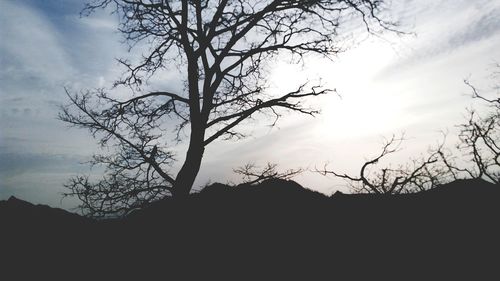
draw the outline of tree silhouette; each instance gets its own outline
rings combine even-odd
[[[268,66],[277,55],[286,52],[297,62],[303,60],[305,55],[310,53],[331,57],[340,51],[338,39],[339,27],[350,26],[357,20],[372,34],[390,30],[396,32],[394,23],[381,18],[386,1],[374,0],[262,0],[256,1],[210,0],[96,0],[87,4],[83,14],[89,14],[100,8],[111,8],[120,18],[120,29],[131,48],[144,42],[149,47],[141,58],[133,60],[119,59],[128,71],[114,84],[128,86],[135,93],[131,99],[120,100],[102,89],[77,93],[66,90],[71,103],[61,109],[60,119],[78,127],[87,128],[102,146],[116,148],[115,154],[94,157],[93,164],[107,164],[106,176],[96,184],[84,176],[73,178],[67,185],[70,195],[78,196],[83,202],[82,208],[92,215],[122,214],[167,195],[183,197],[188,195],[199,171],[205,147],[216,140],[244,137],[239,125],[259,113],[274,115],[272,126],[282,115],[282,110],[314,115],[319,112],[303,103],[306,98],[328,94],[332,91],[321,86],[304,83],[294,91],[276,96],[266,91]],[[149,79],[172,65],[176,65],[186,88],[182,92],[160,91],[147,92],[143,90]],[[189,135],[186,156],[177,171],[172,166],[176,160],[165,139],[168,131],[173,128],[176,134],[175,141],[184,141],[183,134]]]
[[[381,168],[378,168],[379,161],[391,154],[397,152],[404,140],[404,136],[398,137],[393,135],[390,139],[386,140],[383,145],[382,150],[378,155],[367,160],[360,168],[359,176],[354,176],[337,172],[327,168],[326,164],[322,170],[316,169],[316,171],[324,175],[332,175],[338,178],[345,179],[354,193],[398,194],[407,193],[413,193],[430,189],[442,184],[447,183],[453,175],[446,161],[449,157],[444,148],[445,141],[440,143],[437,147],[429,149],[429,155],[416,159],[411,159],[409,163],[393,167],[389,166]]]
[[[303,169],[290,169],[283,171],[278,171],[278,165],[274,163],[268,163],[263,167],[259,167],[252,163],[248,163],[241,167],[234,169],[233,168],[233,172],[241,176],[242,176],[242,184],[252,185],[253,184],[258,184],[270,179],[277,179],[288,180],[298,175],[303,172]]]
[[[468,115],[465,122],[457,126],[459,130],[458,135],[459,140],[456,146],[458,151],[452,151],[444,147],[445,141],[441,142],[437,147],[429,149],[429,156],[411,160],[411,163],[393,168],[387,167],[374,171],[370,169],[376,166],[381,159],[397,151],[403,139],[394,136],[385,142],[379,155],[366,161],[360,169],[359,176],[355,176],[339,173],[325,167],[315,171],[325,175],[330,175],[347,180],[353,192],[358,193],[370,193],[387,194],[410,193],[426,190],[451,181],[470,178],[475,179],[483,179],[498,185],[500,181],[500,98],[492,98],[482,94],[468,79],[463,82],[469,87],[472,93],[472,97],[483,102],[488,110],[482,111],[472,108],[467,111]],[[494,71],[491,76],[494,80],[500,78],[500,72]],[[497,82],[491,91],[497,93],[500,88]],[[456,161],[464,157],[464,164],[459,165]],[[500,64],[496,64],[496,69],[500,69]]]
[[[465,84],[471,89],[473,97],[485,103],[489,110],[482,113],[474,109],[469,109],[467,121],[459,125],[459,142],[457,146],[458,150],[464,154],[472,164],[472,166],[460,168],[455,163],[450,161],[448,167],[457,174],[461,174],[473,178],[482,178],[499,185],[500,181],[500,98],[489,98],[481,93],[476,87],[467,80],[464,80]],[[497,80],[500,76],[500,73],[494,72],[492,77]],[[498,84],[492,91],[498,91]],[[496,65],[497,69],[500,69],[500,65]]]

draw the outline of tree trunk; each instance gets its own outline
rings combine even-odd
[[[204,152],[204,147],[203,143],[204,137],[203,131],[196,131],[194,126],[192,129],[189,146],[187,152],[185,161],[178,174],[175,181],[174,192],[173,197],[187,197],[192,189],[193,185],[200,168],[202,159]]]
[[[184,163],[176,177],[172,195],[177,198],[182,197],[187,197],[192,189],[195,180],[200,168],[204,150],[204,141],[206,120],[204,123],[201,115],[200,104],[200,98],[198,68],[197,60],[191,49],[187,46],[186,53],[188,60],[189,101],[190,119],[191,128],[189,145]],[[187,7],[183,7],[183,11],[187,10]],[[188,2],[183,1],[183,5]]]

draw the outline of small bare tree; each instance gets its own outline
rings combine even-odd
[[[95,163],[106,164],[108,169],[102,182],[92,183],[85,177],[74,178],[68,185],[70,195],[75,195],[83,200],[83,209],[96,216],[123,212],[168,195],[184,197],[189,194],[200,168],[205,147],[216,140],[245,137],[237,127],[260,112],[275,116],[274,124],[282,115],[279,109],[314,115],[319,112],[303,103],[305,98],[323,95],[333,92],[318,85],[308,86],[306,82],[292,92],[275,96],[267,92],[267,65],[279,54],[286,52],[294,59],[300,61],[309,53],[330,57],[340,52],[338,30],[344,24],[359,20],[372,34],[394,29],[394,24],[380,17],[386,1],[380,0],[257,0],[95,0],[86,5],[84,13],[91,13],[97,9],[111,7],[121,20],[120,29],[131,48],[142,42],[147,44],[149,48],[139,61],[119,60],[128,70],[114,85],[126,85],[135,91],[134,98],[117,100],[103,90],[74,94],[67,91],[71,103],[62,109],[60,119],[77,127],[89,129],[93,136],[99,139],[102,146],[116,148],[116,154],[94,157]],[[185,83],[185,91],[176,93],[164,90],[143,92],[148,80],[171,65],[178,65],[179,80]],[[175,160],[165,140],[165,133],[173,129],[180,142],[184,131],[189,137],[186,154],[178,170],[172,170],[172,164]]]
[[[443,140],[436,148],[430,149],[427,157],[413,160],[405,166],[401,165],[395,168],[381,168],[377,170],[372,170],[382,158],[397,151],[403,139],[393,137],[385,142],[381,154],[367,161],[362,165],[359,177],[343,174],[330,170],[326,166],[321,170],[315,170],[324,175],[330,175],[347,180],[353,192],[362,193],[394,194],[416,192],[429,189],[454,180],[469,178],[481,178],[496,184],[500,184],[500,98],[489,98],[480,93],[478,89],[467,80],[463,82],[470,88],[473,98],[482,101],[489,110],[484,112],[469,108],[466,122],[459,125],[459,141],[456,147],[459,152],[449,150],[444,147],[446,137],[445,133]],[[493,72],[492,78],[496,81],[500,76],[500,72]],[[500,88],[497,82],[493,89],[497,95]],[[466,163],[457,165],[457,160]],[[466,159],[458,159],[464,155]],[[498,63],[495,68],[500,69]]]
[[[241,176],[244,184],[257,184],[270,179],[282,179],[287,180],[292,178],[298,175],[303,172],[303,169],[288,169],[284,171],[278,171],[278,165],[274,163],[268,163],[262,168],[252,163],[249,163],[245,165],[237,168],[232,171]]]
[[[405,193],[412,193],[430,189],[449,180],[450,174],[450,170],[447,166],[442,164],[443,159],[447,159],[443,151],[444,141],[435,148],[429,150],[429,156],[418,159],[413,159],[408,163],[404,165],[399,165],[393,168],[391,166],[378,168],[379,161],[391,154],[397,152],[404,140],[404,136],[398,137],[393,135],[390,139],[384,141],[381,153],[365,162],[360,169],[359,176],[353,176],[336,172],[329,169],[325,166],[322,170],[315,170],[324,175],[332,175],[338,178],[345,179],[354,193],[398,194]]]
[[[500,98],[488,98],[479,93],[478,89],[465,79],[465,83],[471,90],[474,98],[485,102],[490,110],[482,114],[476,110],[472,109],[468,109],[468,118],[466,122],[458,126],[460,130],[459,137],[460,141],[457,148],[468,157],[473,166],[464,168],[458,168],[452,165],[455,170],[464,173],[473,178],[482,178],[497,184],[500,184]],[[494,78],[500,77],[500,73],[494,73]],[[497,85],[493,90],[498,92],[499,87]],[[500,69],[499,64],[496,68]]]

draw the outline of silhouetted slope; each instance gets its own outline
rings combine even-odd
[[[23,221],[26,223],[36,223],[45,220],[72,223],[77,223],[89,220],[76,214],[68,212],[62,209],[54,208],[44,205],[35,205],[26,201],[17,198],[12,195],[8,200],[0,201],[0,220],[11,220],[15,219],[15,222]]]
[[[415,278],[432,279],[468,278],[477,280],[488,275],[497,274],[500,249],[500,230],[498,226],[500,215],[500,187],[478,180],[464,180],[445,185],[432,190],[415,194],[393,196],[383,195],[349,195],[338,193],[330,197],[305,189],[293,181],[271,180],[255,186],[245,185],[234,187],[221,184],[214,184],[184,200],[163,199],[142,210],[135,211],[124,219],[92,222],[72,214],[19,201],[0,202],[0,222],[4,226],[6,221],[22,221],[45,227],[22,237],[30,239],[45,233],[55,234],[55,239],[46,239],[39,250],[56,252],[61,257],[72,257],[58,261],[70,268],[84,263],[88,271],[101,270],[130,277],[131,272],[155,273],[167,276],[180,273],[187,277],[227,277],[238,280],[241,276],[265,279],[292,277],[300,279],[315,279],[320,273],[333,277],[348,274],[355,279],[360,276],[381,277],[391,276],[403,280]],[[16,248],[17,253],[29,252],[31,248],[21,247],[22,251]],[[11,243],[24,244],[13,236]]]
[[[435,190],[414,194],[393,196],[383,195],[343,195],[339,193],[330,198],[303,188],[296,183],[284,181],[267,182],[257,186],[246,186],[232,187],[216,184],[184,201],[163,200],[146,209],[136,212],[126,219],[127,232],[135,237],[160,241],[168,241],[168,247],[153,250],[165,260],[171,258],[174,265],[178,256],[190,260],[191,253],[196,253],[196,266],[216,267],[221,265],[226,272],[248,272],[248,266],[258,272],[264,269],[286,276],[307,273],[304,279],[309,279],[316,273],[341,274],[340,269],[360,267],[349,274],[371,275],[374,271],[394,274],[404,280],[416,276],[427,279],[435,279],[467,276],[467,272],[475,274],[473,278],[494,272],[496,259],[489,258],[498,254],[500,232],[495,222],[500,218],[500,189],[486,182],[473,180],[458,182],[440,187]],[[440,278],[429,278],[430,271],[434,274],[441,273]]]
[[[276,180],[269,180],[257,185],[248,185],[230,186],[218,183],[212,185],[207,187],[200,192],[191,195],[189,199],[180,201],[169,198],[155,202],[145,209],[134,212],[126,219],[131,222],[144,222],[153,219],[175,220],[178,216],[178,212],[196,217],[206,217],[221,218],[225,217],[229,218],[233,215],[238,216],[247,216],[256,217],[262,215],[267,216],[283,212],[283,215],[291,215],[295,212],[320,201],[319,205],[325,204],[329,201],[327,197],[320,193],[306,189],[297,183],[292,181],[282,180],[274,179]]]

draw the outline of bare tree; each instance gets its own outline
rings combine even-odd
[[[434,148],[429,149],[428,156],[413,160],[408,164],[399,166],[395,168],[383,168],[373,171],[380,160],[390,154],[397,152],[403,139],[394,136],[385,142],[379,155],[366,161],[361,167],[359,176],[353,176],[332,171],[325,166],[322,170],[315,170],[324,175],[330,175],[347,180],[353,192],[360,193],[396,194],[416,192],[429,189],[454,180],[469,178],[481,178],[500,185],[500,98],[490,98],[484,95],[468,80],[463,81],[470,88],[473,98],[482,101],[488,110],[484,111],[475,109],[469,109],[466,122],[458,125],[459,131],[458,135],[459,141],[456,147],[458,151],[452,151],[444,147],[447,134],[443,134],[443,141]],[[492,89],[498,95],[500,87],[498,82]],[[500,75],[499,71],[494,71],[492,76],[496,81]],[[500,69],[500,65],[498,63],[495,68]],[[457,164],[457,161],[466,163]],[[463,155],[466,159],[460,159]]]
[[[287,180],[292,178],[298,175],[303,172],[303,169],[290,169],[280,172],[278,169],[278,165],[274,163],[268,163],[263,167],[261,168],[256,165],[252,163],[247,164],[237,168],[233,170],[236,174],[241,175],[244,184],[256,184],[271,179],[282,179]]]
[[[100,8],[112,8],[121,20],[119,29],[132,48],[140,43],[146,43],[149,48],[138,61],[119,59],[128,71],[114,85],[128,85],[135,93],[133,98],[122,100],[114,98],[103,90],[74,94],[67,90],[71,103],[61,110],[60,119],[78,127],[89,129],[94,137],[98,138],[102,146],[114,146],[117,151],[112,155],[95,157],[94,161],[108,166],[105,178],[97,183],[90,183],[86,177],[77,177],[68,184],[69,194],[78,196],[84,203],[83,208],[96,216],[114,213],[121,213],[167,195],[184,197],[189,194],[199,170],[206,146],[218,139],[228,139],[245,137],[237,127],[258,113],[269,113],[275,117],[273,124],[281,117],[282,110],[314,115],[319,112],[303,103],[305,98],[328,94],[333,91],[317,85],[303,84],[294,91],[276,96],[266,92],[267,65],[279,54],[287,51],[292,59],[300,61],[309,53],[330,57],[339,52],[338,32],[341,25],[358,20],[371,34],[394,29],[395,23],[380,18],[386,1],[378,0],[197,0],[95,0],[85,6],[84,13],[88,14]],[[159,91],[143,92],[148,80],[170,65],[177,65],[186,89],[181,92]],[[177,141],[183,140],[182,131],[188,135],[189,143],[183,163],[177,171],[172,171],[172,164],[175,160],[165,140],[165,132],[172,129],[176,131]]]
[[[467,121],[459,126],[460,131],[459,136],[460,141],[457,148],[470,159],[466,159],[473,163],[473,167],[459,168],[455,165],[451,165],[456,170],[463,173],[472,178],[482,178],[497,184],[500,183],[500,98],[489,98],[479,93],[478,89],[465,79],[465,83],[471,90],[474,98],[485,102],[490,111],[481,113],[473,109],[468,109],[468,117]],[[500,73],[494,73],[494,78],[500,77]],[[498,86],[492,89],[498,91]],[[499,64],[496,68],[500,69]]]
[[[378,155],[366,161],[362,166],[358,176],[353,176],[341,173],[328,169],[326,165],[322,170],[317,169],[316,171],[324,175],[332,175],[338,178],[345,179],[354,193],[398,194],[405,193],[412,193],[430,189],[439,185],[447,182],[452,175],[449,168],[441,162],[448,158],[444,151],[444,141],[435,148],[429,149],[429,155],[418,159],[411,159],[409,163],[392,168],[391,166],[378,168],[379,161],[391,154],[396,153],[399,149],[405,137],[397,137],[393,135],[390,139],[386,140],[383,145],[382,150]]]

